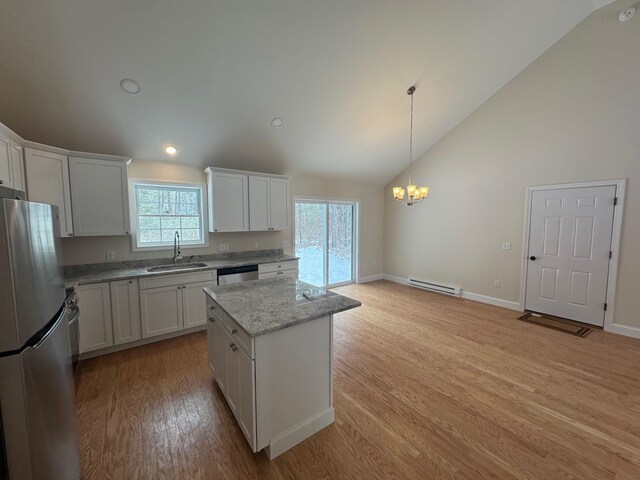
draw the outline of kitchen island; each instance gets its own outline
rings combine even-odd
[[[296,280],[287,278],[273,278],[210,288],[206,288],[208,323],[209,361],[217,382],[254,453],[263,450],[271,460],[334,421],[332,382],[332,350],[333,314],[361,306],[360,302]]]

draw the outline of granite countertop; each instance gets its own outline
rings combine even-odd
[[[205,293],[245,331],[250,337],[254,337],[361,306],[361,302],[297,280],[288,278],[271,278],[209,288],[205,288]],[[305,298],[304,293],[313,295],[312,299]]]
[[[90,264],[65,268],[65,288],[74,288],[78,285],[135,278],[189,273],[231,267],[296,260],[298,257],[277,253],[268,252],[261,254],[241,256],[230,258],[213,258],[203,257],[193,258],[190,263],[203,263],[207,266],[186,269],[149,272],[148,269],[154,266],[171,264],[170,258],[146,261],[140,261],[120,262],[116,264]],[[181,260],[180,265],[187,263]]]

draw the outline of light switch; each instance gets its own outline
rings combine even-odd
[[[107,251],[106,254],[106,260],[109,261],[114,261],[115,259],[115,252],[113,251]]]
[[[511,250],[511,242],[502,242],[501,248],[504,250]]]
[[[218,244],[218,250],[221,251],[229,251],[229,244]]]

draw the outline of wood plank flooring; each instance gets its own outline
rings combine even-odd
[[[338,288],[337,292],[362,300],[363,307],[335,316],[334,385],[335,423],[271,462],[261,453],[253,455],[213,379],[206,360],[206,333],[198,333],[81,362],[77,396],[81,459],[84,479],[366,479],[389,478],[418,479],[573,479],[577,480],[640,479],[640,341],[598,331],[583,339],[516,320],[516,312],[381,281]]]

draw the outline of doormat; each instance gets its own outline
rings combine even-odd
[[[585,337],[591,333],[593,329],[577,323],[565,319],[529,312],[528,312],[518,318],[519,320],[549,328],[576,336]]]

